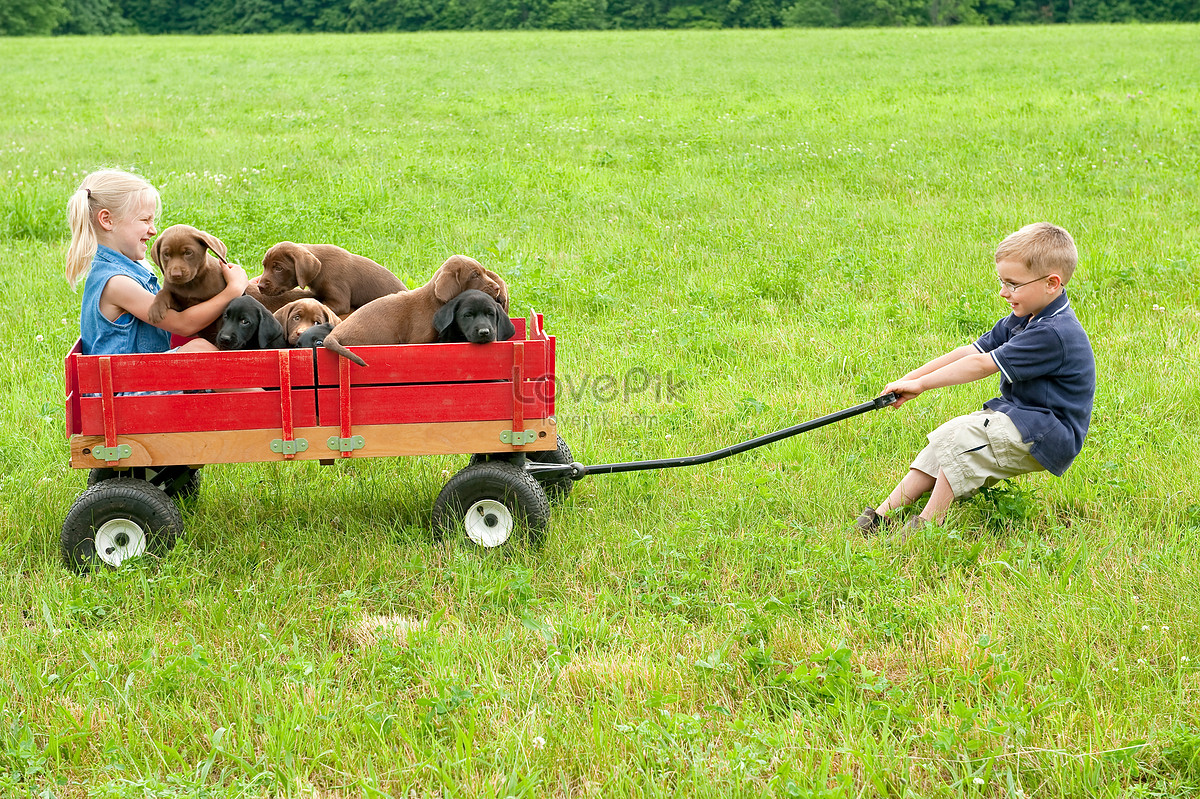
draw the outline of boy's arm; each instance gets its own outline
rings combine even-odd
[[[972,345],[963,345],[927,363],[903,376],[900,380],[911,380],[930,373],[970,355],[978,353],[977,349]]]
[[[966,345],[934,360],[902,378],[887,385],[882,393],[894,393],[898,396],[892,407],[897,407],[927,390],[972,382],[997,373],[999,369],[990,354],[978,352],[973,345]]]
[[[192,336],[220,317],[229,302],[244,293],[248,280],[244,268],[235,264],[224,264],[226,287],[220,294],[182,311],[169,310],[157,327],[180,336]],[[102,293],[102,304],[114,306],[118,312],[127,312],[148,323],[149,309],[156,295],[145,290],[135,281],[122,275],[118,275],[109,280]]]

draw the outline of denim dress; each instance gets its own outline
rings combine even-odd
[[[152,294],[158,293],[160,287],[157,277],[145,267],[113,249],[100,245],[86,278],[82,299],[80,323],[81,350],[84,355],[94,355],[165,352],[170,348],[170,333],[141,320],[126,311],[114,321],[108,319],[100,312],[100,298],[108,280],[117,275],[130,277]]]

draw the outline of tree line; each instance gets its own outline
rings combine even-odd
[[[1114,22],[1200,22],[1200,3],[1195,0],[0,0],[0,35],[185,34],[252,34],[282,32],[357,32],[479,30],[554,30],[819,27],[862,27]]]

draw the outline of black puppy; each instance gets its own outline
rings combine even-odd
[[[244,295],[233,299],[224,311],[215,342],[218,349],[226,351],[235,350],[274,349],[288,348],[288,341],[281,325],[262,303],[250,296]]]
[[[297,348],[311,348],[322,344],[326,335],[333,329],[333,325],[329,323],[322,323],[313,325],[306,329],[300,336],[295,346]]]
[[[435,313],[433,323],[440,342],[467,342],[480,344],[508,340],[515,335],[516,329],[503,308],[494,298],[480,290],[470,289],[460,293],[450,300]]]

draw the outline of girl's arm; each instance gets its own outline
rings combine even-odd
[[[179,336],[192,336],[220,317],[228,303],[244,293],[248,280],[245,270],[237,264],[224,264],[226,287],[220,294],[182,311],[170,310],[157,327]],[[154,294],[147,291],[131,278],[117,274],[106,283],[100,301],[100,310],[105,317],[114,320],[126,311],[143,321],[148,321],[149,309],[155,298]]]

